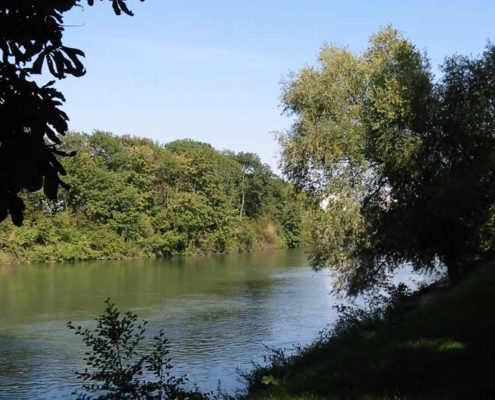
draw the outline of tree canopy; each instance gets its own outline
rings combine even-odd
[[[174,141],[165,145],[159,145],[148,139],[115,136],[104,132],[97,131],[91,134],[68,133],[60,150],[77,152],[77,156],[64,158],[60,161],[67,172],[66,180],[70,188],[61,192],[56,201],[48,200],[42,191],[21,194],[28,214],[22,227],[14,228],[8,221],[0,225],[0,263],[64,261],[178,254],[215,253],[234,251],[248,251],[261,248],[298,247],[304,240],[303,222],[305,218],[304,196],[295,194],[292,187],[274,174],[255,154],[218,151],[208,144],[187,140]],[[246,156],[251,161],[249,173],[244,176]],[[244,203],[243,217],[239,218]]]
[[[442,264],[447,266],[450,277],[454,279],[476,261],[492,253],[494,244],[495,166],[495,117],[493,105],[495,100],[495,46],[488,44],[484,53],[475,59],[459,56],[448,58],[442,67],[443,75],[439,80],[434,80],[427,57],[392,27],[387,27],[371,37],[367,50],[359,56],[336,46],[324,46],[320,54],[318,66],[304,68],[288,80],[283,90],[283,102],[286,113],[295,115],[295,121],[290,130],[280,136],[283,152],[282,169],[293,183],[319,196],[323,210],[316,215],[313,228],[314,244],[311,261],[315,268],[330,267],[337,277],[337,287],[353,294],[379,283],[385,275],[403,263],[408,263],[418,269],[434,268]]]
[[[0,6],[0,117],[2,124],[0,131],[0,221],[5,219],[9,213],[15,225],[22,225],[25,206],[19,194],[23,190],[36,191],[42,188],[49,199],[56,199],[59,186],[66,186],[59,176],[67,173],[57,157],[71,155],[60,150],[60,135],[64,135],[67,130],[68,116],[60,108],[65,100],[61,92],[53,88],[54,80],[40,86],[32,77],[41,74],[45,68],[55,79],[63,79],[68,76],[80,77],[86,73],[82,60],[85,54],[81,50],[63,45],[64,13],[75,7],[82,7],[83,0],[4,0]],[[116,15],[124,14],[132,15],[126,0],[110,0]],[[94,0],[86,0],[89,6],[94,5]]]

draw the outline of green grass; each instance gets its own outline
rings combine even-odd
[[[376,323],[365,324],[357,329],[350,329],[347,335],[330,337],[302,350],[296,355],[271,368],[256,370],[251,377],[248,398],[278,400],[355,399],[495,399],[495,263],[489,263],[478,268],[459,285],[449,288],[435,285],[406,299],[395,316]]]

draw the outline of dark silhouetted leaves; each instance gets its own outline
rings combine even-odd
[[[22,225],[23,219],[23,212],[25,209],[25,205],[21,198],[16,195],[13,195],[9,197],[8,202],[8,207],[11,217],[13,223],[18,226]]]
[[[0,50],[1,54],[0,73],[0,118],[2,125],[0,132],[0,222],[10,213],[16,226],[22,224],[24,207],[18,193],[23,190],[34,191],[39,190],[42,185],[47,198],[56,199],[59,186],[67,187],[59,178],[59,174],[65,175],[65,171],[55,156],[71,156],[75,153],[66,153],[56,147],[61,145],[60,136],[66,134],[68,117],[60,108],[65,100],[62,94],[52,87],[54,80],[42,86],[30,79],[31,75],[41,74],[45,65],[50,74],[59,80],[69,76],[80,77],[86,73],[82,60],[84,56],[83,51],[62,45],[63,30],[63,14],[76,6],[80,6],[83,0],[5,0],[0,3]],[[125,0],[110,0],[116,14],[132,15]],[[87,0],[88,5],[93,5],[93,0]]]

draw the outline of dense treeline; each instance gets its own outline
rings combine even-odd
[[[23,227],[18,228],[9,223],[0,224],[0,263],[19,262],[67,261],[144,256],[245,251],[262,248],[297,247],[303,242],[304,195],[294,193],[292,187],[275,175],[255,154],[218,151],[208,144],[187,140],[176,141],[163,146],[150,140],[126,136],[122,137],[96,131],[93,135],[70,133],[65,143],[67,150],[77,150],[77,156],[62,160],[67,172],[66,182],[72,187],[60,193],[57,201],[48,201],[41,192],[23,194],[29,212]]]

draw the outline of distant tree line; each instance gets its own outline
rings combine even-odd
[[[178,254],[211,253],[300,246],[303,240],[304,195],[295,193],[293,187],[274,174],[255,154],[218,151],[208,144],[187,140],[177,141],[161,146],[148,139],[115,136],[104,132],[89,134],[69,133],[63,147],[68,151],[76,151],[78,156],[62,159],[70,189],[60,191],[57,201],[47,200],[42,191],[22,194],[28,212],[23,226],[18,228],[6,221],[0,225],[0,262],[25,262],[64,261]]]

